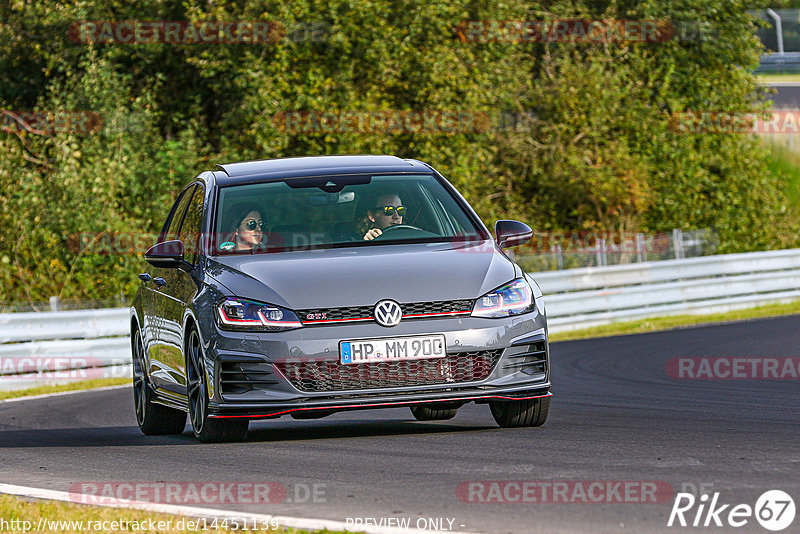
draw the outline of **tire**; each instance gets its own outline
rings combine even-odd
[[[208,401],[207,374],[205,370],[205,362],[199,336],[196,330],[192,329],[189,335],[186,358],[187,384],[187,394],[190,419],[195,437],[202,443],[231,442],[244,440],[247,433],[249,421],[245,419],[217,419],[208,417]]]
[[[448,420],[455,417],[459,408],[438,408],[419,405],[415,406],[411,406],[410,409],[412,414],[417,421],[422,421]]]
[[[537,427],[543,425],[547,419],[550,406],[550,397],[515,401],[491,401],[489,404],[492,415],[499,426],[504,428],[523,427]]]
[[[133,335],[132,340],[133,380],[134,405],[138,426],[144,435],[166,435],[183,433],[186,423],[186,412],[151,402],[154,395],[148,379],[144,356],[144,351],[141,333],[137,328]]]

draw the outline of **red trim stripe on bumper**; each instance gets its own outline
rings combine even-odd
[[[315,410],[340,410],[364,408],[378,407],[397,406],[426,403],[481,400],[488,399],[511,400],[527,400],[554,396],[551,392],[543,395],[539,395],[522,397],[514,397],[499,395],[493,395],[474,397],[466,397],[428,400],[408,401],[348,405],[334,406],[328,406],[301,408],[293,408],[286,410],[265,414],[247,415],[222,415],[208,414],[212,418],[244,418],[253,419],[271,417],[288,414],[293,412]]]

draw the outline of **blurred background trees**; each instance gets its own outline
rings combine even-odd
[[[755,18],[745,11],[761,5],[737,0],[554,1],[524,2],[393,0],[268,1],[84,0],[67,4],[53,0],[0,0],[0,110],[92,111],[104,119],[98,131],[38,135],[11,128],[0,135],[0,301],[107,297],[134,289],[148,235],[157,232],[176,193],[196,174],[222,162],[292,156],[351,153],[382,153],[421,159],[432,164],[459,188],[490,226],[496,218],[518,218],[543,231],[655,231],[713,228],[719,233],[721,253],[795,245],[795,226],[785,206],[784,185],[763,144],[754,135],[677,132],[673,114],[689,111],[761,112],[770,104],[752,73],[763,49],[755,34]],[[70,26],[83,21],[260,21],[276,23],[296,33],[266,44],[89,43],[70,40]],[[502,39],[464,40],[458,26],[466,21],[555,19],[608,19],[669,21],[684,32],[656,42],[517,42]],[[288,111],[355,111],[461,111],[491,117],[493,126],[486,131],[453,133],[297,132],[284,129],[276,118]],[[134,235],[128,254],[87,247],[87,239],[100,244],[121,234]]]

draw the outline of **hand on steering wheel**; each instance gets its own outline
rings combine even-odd
[[[372,240],[381,235],[382,231],[377,228],[373,228],[366,232],[366,233],[363,238],[363,240]]]
[[[399,224],[386,227],[382,230],[377,228],[370,229],[363,237],[364,240],[371,240],[383,235],[392,230],[397,229],[407,229],[419,231],[423,231],[422,229],[412,225],[403,224]]]

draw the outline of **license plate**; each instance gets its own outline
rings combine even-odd
[[[374,339],[368,339],[345,341],[340,341],[340,358],[342,364],[358,364],[363,363],[421,359],[432,359],[445,357],[445,335],[414,336]]]

